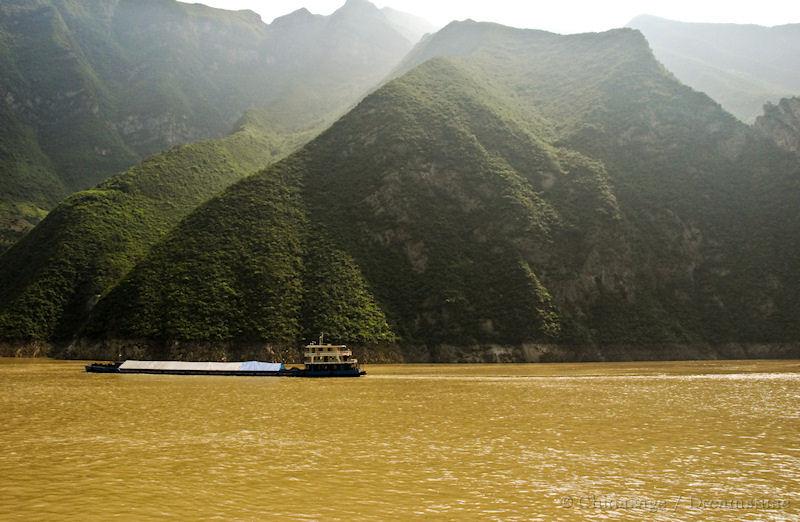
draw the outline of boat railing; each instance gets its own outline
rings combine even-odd
[[[310,352],[304,352],[304,357],[334,357],[338,356],[347,357],[352,356],[352,350],[343,350],[341,351],[332,351],[328,352],[324,351]]]
[[[358,365],[358,359],[348,359],[346,360],[316,360],[312,362],[311,361],[307,361],[303,364],[307,365],[312,364],[312,365],[333,364],[343,364],[354,365],[352,366]]]

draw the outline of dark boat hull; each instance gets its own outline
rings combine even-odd
[[[95,373],[120,373],[119,367],[120,367],[122,363],[93,363],[85,366],[86,372]]]
[[[358,377],[366,374],[365,370],[353,369],[351,370],[318,370],[314,371],[308,370],[301,370],[303,377]]]
[[[367,373],[362,370],[355,369],[349,370],[338,370],[312,371],[305,369],[290,369],[273,372],[251,371],[185,370],[139,369],[128,370],[120,369],[121,363],[100,364],[96,363],[84,366],[87,373],[97,373],[136,374],[167,375],[202,375],[262,377],[293,377],[326,378],[359,377]]]

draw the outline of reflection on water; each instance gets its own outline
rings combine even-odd
[[[74,515],[86,519],[179,517],[330,519],[402,519],[417,515],[505,520],[603,519],[709,520],[800,520],[800,362],[791,361],[528,365],[371,366],[366,378],[346,380],[154,376],[85,374],[78,362],[0,359],[0,518],[38,519]]]

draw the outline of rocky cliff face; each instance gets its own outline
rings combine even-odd
[[[767,136],[784,149],[796,153],[800,153],[800,97],[782,99],[778,104],[767,104],[764,108],[764,114],[758,117],[755,123],[755,128],[763,134]]]
[[[15,262],[0,289],[11,288],[0,302],[0,338],[57,341],[67,355],[131,349],[154,357],[213,353],[234,356],[237,346],[294,346],[323,330],[333,339],[404,360],[609,360],[797,354],[800,257],[799,169],[798,159],[723,110],[708,97],[681,84],[657,62],[642,35],[631,29],[569,36],[470,22],[455,23],[421,42],[392,79],[296,153],[239,182],[187,214],[165,235],[161,226],[130,256],[124,274],[117,262],[98,267],[77,226],[37,227],[31,237],[49,230],[70,240],[25,243],[31,257],[43,245],[58,245],[47,264]],[[142,190],[119,178],[107,191],[85,193],[63,214]],[[102,228],[95,241],[127,237]],[[65,263],[60,250],[83,252]],[[115,247],[105,257],[115,262]],[[191,172],[192,161],[179,163]]]
[[[587,360],[748,355],[748,346],[774,346],[793,354],[790,302],[797,287],[788,268],[794,227],[763,229],[780,213],[796,224],[796,160],[725,112],[709,98],[682,85],[658,64],[640,33],[630,30],[569,37],[464,21],[425,39],[403,64],[398,78],[381,88],[296,154],[230,189],[183,221],[126,279],[100,300],[78,336],[86,346],[142,338],[159,347],[174,342],[298,342],[317,328],[344,342],[367,345],[388,344],[430,360]]]

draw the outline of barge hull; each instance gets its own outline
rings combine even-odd
[[[87,373],[119,374],[182,375],[207,376],[233,376],[256,377],[306,377],[310,378],[331,377],[339,378],[348,377],[357,377],[367,374],[363,370],[343,370],[311,371],[307,369],[282,369],[275,371],[220,369],[209,368],[205,369],[188,367],[182,368],[172,365],[160,367],[155,366],[151,367],[142,367],[143,365],[134,365],[128,367],[123,363],[97,363],[84,366]]]
[[[233,376],[253,376],[268,377],[291,376],[293,372],[270,372],[248,371],[225,371],[203,370],[171,370],[143,369],[141,370],[120,370],[115,373],[122,374],[141,374],[164,375],[210,375]]]

